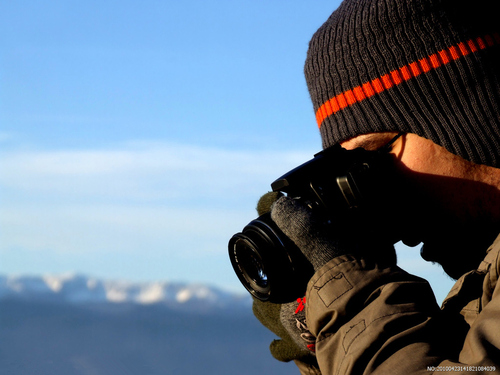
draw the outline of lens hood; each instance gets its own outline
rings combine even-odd
[[[280,303],[290,302],[304,295],[307,281],[313,274],[312,267],[294,243],[285,236],[272,220],[268,212],[249,223],[242,232],[234,235],[229,242],[229,256],[234,270],[241,282],[250,293],[259,300]]]

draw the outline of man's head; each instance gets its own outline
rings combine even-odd
[[[387,212],[379,216],[387,222],[387,230],[397,233],[397,237],[410,247],[424,242],[421,252],[423,259],[439,263],[450,276],[457,278],[471,269],[475,268],[484,257],[484,252],[500,231],[500,169],[473,163],[451,153],[444,148],[427,139],[414,134],[405,134],[394,143],[391,151],[395,161],[395,180],[396,190],[388,197],[381,197]],[[396,133],[384,132],[357,136],[341,143],[344,148],[349,149],[360,147],[370,150],[377,150],[393,138]]]
[[[393,151],[405,188],[391,205],[397,229],[407,244],[424,243],[422,254],[425,259],[441,263],[448,274],[456,278],[469,269],[475,268],[485,254],[480,251],[486,248],[500,229],[500,193],[500,129],[500,24],[498,20],[500,0],[480,0],[473,2],[462,0],[345,0],[313,37],[310,43],[305,69],[305,73],[324,147],[340,143],[347,148],[363,147],[373,149],[384,144],[400,131],[408,133],[396,142]]]
[[[305,68],[305,73],[324,147],[326,147],[361,134],[385,131],[402,131],[416,134],[429,139],[453,153],[476,163],[500,167],[500,42],[500,24],[498,20],[500,0],[479,0],[472,2],[468,0],[345,0],[315,34],[310,43]]]

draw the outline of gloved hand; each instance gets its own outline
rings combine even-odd
[[[316,271],[335,257],[345,254],[362,254],[377,261],[395,263],[396,259],[394,247],[390,244],[384,244],[374,237],[359,235],[364,228],[353,228],[353,231],[346,231],[345,228],[339,229],[336,225],[328,224],[324,218],[312,211],[298,200],[287,197],[277,193],[268,193],[262,197],[257,206],[260,215],[271,210],[271,218],[288,238],[292,240],[303,253]],[[298,360],[313,366],[319,372],[314,352],[315,337],[307,330],[304,307],[305,297],[294,302],[283,304],[276,304],[254,300],[253,311],[261,323],[282,339],[272,341],[270,348],[272,355],[277,359],[283,361]]]
[[[353,228],[349,230],[330,224],[316,212],[312,211],[298,200],[284,196],[282,196],[272,205],[271,218],[288,238],[293,241],[311,263],[315,271],[337,256],[345,254],[361,254],[367,258],[371,258],[380,263],[396,264],[396,253],[392,244],[384,241],[376,235],[367,235],[369,228]]]
[[[305,318],[305,311],[304,307],[305,301],[305,297],[291,303],[281,304],[277,304],[269,302],[263,302],[254,298],[253,307],[253,313],[263,325],[277,335],[280,339],[273,340],[270,346],[270,350],[273,357],[281,361],[286,362],[293,360],[304,362],[310,365],[318,367],[314,353],[315,337],[308,331]],[[270,211],[272,204],[283,195],[279,193],[270,192],[261,197],[257,205],[257,209],[259,216]]]
[[[294,302],[283,304],[277,304],[269,302],[263,302],[254,298],[253,307],[253,313],[263,325],[277,335],[280,339],[273,340],[270,345],[270,350],[273,357],[280,361],[287,362],[293,360],[297,360],[311,364],[315,364],[315,338],[309,331],[306,324],[304,307],[305,301],[305,297]]]

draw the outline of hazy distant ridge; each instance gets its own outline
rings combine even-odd
[[[209,286],[166,282],[137,283],[99,279],[74,274],[59,276],[0,276],[0,303],[1,307],[0,342],[0,366],[2,374],[51,375],[125,374],[138,375],[190,374],[247,375],[267,373],[277,375],[299,374],[293,364],[284,364],[273,359],[268,348],[275,336],[257,321],[252,314],[250,295],[235,295]]]
[[[142,283],[114,280],[103,280],[76,274],[48,276],[0,276],[0,299],[44,300],[77,303],[131,303],[144,305],[159,304],[180,308],[244,308],[249,308],[251,304],[250,295],[229,293],[207,285],[166,282],[146,282]]]

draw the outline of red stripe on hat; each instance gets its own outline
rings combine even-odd
[[[448,49],[448,52],[449,50],[451,56],[453,60],[459,59],[461,56],[460,51],[457,47],[453,46]]]
[[[411,79],[465,56],[483,49],[497,45],[500,45],[500,33],[494,33],[494,34],[476,38],[455,45],[402,67],[380,77],[337,95],[331,98],[321,105],[316,112],[316,120],[319,128],[327,117],[345,108],[391,88]]]
[[[487,46],[483,39],[481,37],[477,37],[479,38],[476,38],[476,41],[480,49],[485,49]]]
[[[449,51],[445,50],[441,50],[443,51],[439,51],[438,54],[440,58],[442,63],[444,64],[448,64],[450,62],[450,58],[449,55],[450,55]]]

